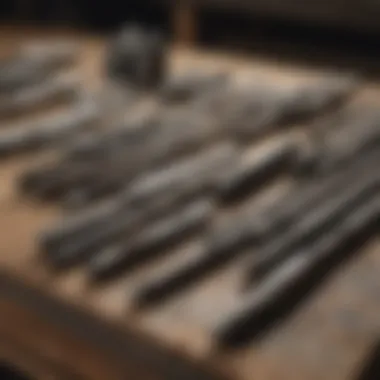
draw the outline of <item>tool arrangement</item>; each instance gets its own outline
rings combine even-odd
[[[196,70],[179,74],[171,73],[167,64],[166,46],[158,34],[134,27],[124,30],[111,41],[104,60],[104,82],[116,84],[125,92],[125,101],[115,118],[109,121],[99,98],[87,92],[75,80],[55,74],[59,67],[73,62],[77,50],[63,48],[36,53],[37,49],[26,49],[0,66],[0,91],[7,94],[6,101],[0,103],[0,115],[28,110],[55,98],[70,104],[57,115],[41,117],[28,124],[0,130],[0,154],[4,158],[30,151],[54,150],[57,154],[47,162],[28,169],[18,179],[18,188],[23,197],[61,207],[66,213],[55,225],[46,227],[36,239],[39,263],[53,273],[64,274],[74,268],[85,272],[89,287],[108,287],[141,271],[138,281],[126,282],[126,310],[144,314],[163,309],[187,294],[198,291],[201,284],[223,270],[239,267],[239,285],[233,301],[210,300],[195,323],[221,347],[250,344],[308,294],[310,287],[323,280],[324,275],[345,258],[356,253],[377,230],[380,213],[380,178],[377,166],[380,161],[380,113],[375,102],[359,100],[364,80],[354,75],[328,74],[290,86],[279,86],[268,81],[251,80],[240,84],[233,72],[203,72]],[[282,189],[264,201],[262,197],[270,193],[270,189]]]

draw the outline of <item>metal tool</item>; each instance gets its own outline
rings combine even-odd
[[[240,344],[252,339],[256,336],[275,319],[279,318],[284,311],[311,288],[307,286],[317,278],[315,271],[319,274],[318,278],[331,267],[331,262],[344,255],[356,249],[368,239],[379,219],[380,206],[378,194],[373,197],[369,198],[358,208],[354,210],[336,226],[310,245],[294,252],[292,256],[266,280],[246,293],[243,297],[237,298],[235,304],[230,306],[222,313],[215,315],[214,321],[210,323],[215,334],[218,338],[219,343],[223,345],[231,345]]]
[[[163,275],[144,284],[135,293],[136,304],[142,307],[150,307],[182,291],[196,281],[217,268],[247,253],[244,249],[254,245],[258,247],[271,239],[278,239],[276,246],[278,253],[282,253],[283,243],[287,243],[277,236],[282,229],[282,236],[288,237],[288,230],[297,219],[301,215],[307,210],[318,210],[319,206],[330,198],[335,198],[335,204],[340,203],[336,198],[339,191],[347,187],[351,182],[360,173],[371,164],[373,171],[379,155],[373,154],[350,168],[323,181],[302,187],[287,194],[263,209],[250,211],[235,219],[231,219],[226,225],[219,229],[208,231],[202,250],[192,257],[186,262],[182,262]],[[364,186],[365,191],[374,191],[374,187],[379,181],[375,181],[367,187],[360,183],[359,189]],[[320,219],[313,217],[309,219],[318,225]],[[348,193],[347,199],[351,197],[355,200],[356,193]],[[306,231],[305,237],[309,233],[307,224],[302,224]],[[325,213],[330,213],[330,209],[324,206]],[[286,252],[292,252],[293,244]],[[359,192],[359,199],[364,193]],[[293,239],[288,241],[293,243]]]
[[[323,111],[330,109],[339,104],[355,91],[357,84],[356,78],[346,77],[348,78],[332,78],[329,80],[308,84],[291,89],[279,90],[275,88],[255,86],[251,91],[244,91],[239,95],[235,96],[236,99],[227,104],[225,109],[221,108],[223,115],[223,123],[224,129],[232,136],[238,139],[242,142],[249,142],[253,139],[263,135],[274,129],[284,126],[292,125],[306,120]]]
[[[74,63],[78,56],[78,45],[70,43],[36,43],[23,46],[18,53],[0,64],[0,92],[8,93],[17,90],[19,90],[27,86],[37,84],[47,78],[58,69]]]
[[[372,167],[372,170],[365,172],[359,182],[355,183],[331,197],[327,199],[314,209],[308,210],[295,224],[271,241],[265,246],[259,249],[256,256],[253,258],[250,271],[252,280],[259,281],[265,277],[290,256],[296,248],[316,239],[325,231],[341,221],[353,209],[358,206],[374,193],[378,192],[380,183],[379,178],[376,174],[376,169]]]
[[[276,175],[287,169],[293,165],[297,150],[296,141],[290,138],[284,138],[278,140],[271,144],[265,152],[259,157],[256,155],[252,157],[243,157],[233,166],[226,170],[223,176],[218,182],[217,189],[223,201],[232,201],[243,198],[249,193],[266,183]]]
[[[78,101],[81,93],[81,87],[76,77],[72,76],[59,76],[47,80],[41,83],[35,84],[2,96],[0,100],[0,118],[5,118],[26,113],[36,108],[44,106],[46,107],[54,104],[65,103],[71,104]]]
[[[163,219],[153,223],[136,235],[131,237],[124,242],[116,244],[96,254],[90,263],[90,273],[92,280],[97,282],[115,278],[137,264],[148,261],[153,257],[164,253],[163,250],[167,249],[185,237],[204,227],[207,222],[210,218],[213,208],[212,202],[206,199],[193,202]]]
[[[158,174],[152,174],[151,178],[144,176],[133,185],[120,194],[110,204],[111,212],[105,207],[101,206],[100,210],[96,212],[94,217],[92,211],[87,211],[88,217],[83,219],[79,226],[76,219],[66,222],[64,231],[60,225],[56,231],[50,231],[44,239],[42,243],[44,250],[56,255],[58,251],[68,249],[69,251],[73,250],[73,245],[77,245],[76,251],[80,257],[81,247],[101,245],[98,241],[109,241],[113,236],[117,236],[120,231],[124,231],[124,237],[129,229],[146,223],[151,218],[167,214],[199,196],[207,196],[212,188],[212,179],[216,171],[223,169],[223,162],[233,153],[228,146],[217,146],[213,151],[205,152],[201,156],[174,167],[171,174],[163,178]],[[197,171],[197,176],[188,176],[189,172],[182,171],[186,166],[190,169]],[[73,243],[82,240],[82,244]],[[175,174],[182,174],[178,179]],[[88,229],[85,224],[90,225]],[[103,227],[104,231],[99,231]]]
[[[128,25],[123,28],[109,43],[107,51],[106,66],[107,73],[110,77],[129,85],[139,88],[148,88],[157,87],[162,81],[166,71],[166,47],[163,38],[159,33],[146,30],[136,25]]]
[[[208,74],[195,72],[182,75],[177,77],[171,78],[164,83],[159,93],[160,97],[166,102],[175,103],[183,103],[194,99],[210,91],[221,89],[228,84],[228,75],[221,73]]]
[[[330,172],[351,162],[364,153],[377,148],[380,141],[380,114],[376,106],[357,106],[342,110],[326,121],[329,126],[320,138],[315,139],[315,150],[318,156],[317,160],[317,164],[312,172],[318,174]]]
[[[0,157],[10,156],[17,153],[40,149],[51,146],[55,144],[62,144],[66,138],[79,130],[92,125],[95,123],[98,115],[97,110],[93,103],[84,101],[85,102],[79,102],[68,111],[61,112],[58,116],[56,115],[45,117],[41,120],[23,124],[21,123],[9,130],[5,130],[0,133]]]

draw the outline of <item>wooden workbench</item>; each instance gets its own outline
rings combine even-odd
[[[244,349],[226,354],[215,351],[210,338],[202,323],[210,309],[209,300],[234,297],[238,267],[220,271],[182,296],[148,314],[138,315],[128,305],[128,289],[134,286],[142,272],[101,289],[89,288],[84,271],[77,270],[58,276],[48,271],[36,258],[35,238],[41,229],[57,219],[59,211],[53,207],[34,204],[20,196],[15,189],[15,180],[24,169],[41,159],[41,155],[29,155],[12,159],[0,164],[0,316],[0,356],[38,379],[156,379],[207,379],[230,378],[245,380],[343,380],[354,379],[364,361],[378,340],[380,331],[380,257],[377,241],[371,241],[360,254],[333,272],[308,300],[263,340]],[[280,85],[287,85],[319,75],[318,71],[254,57],[226,57],[222,55],[190,51],[183,48],[173,50],[172,64],[175,69],[202,63],[203,67],[224,67],[238,71],[241,80],[258,75],[275,81]],[[103,44],[100,38],[73,35],[85,42],[81,67],[84,80],[91,86],[97,87],[100,68],[99,64]],[[0,31],[0,43],[9,47],[36,33],[7,27]],[[377,83],[368,85],[362,96],[371,101],[379,100]]]

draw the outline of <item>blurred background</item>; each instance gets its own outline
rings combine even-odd
[[[204,46],[256,52],[273,55],[280,59],[296,58],[315,64],[329,60],[344,66],[352,63],[353,56],[360,55],[361,62],[366,57],[374,57],[378,56],[377,39],[379,30],[378,21],[380,6],[377,1],[307,1],[293,0],[285,1],[241,0],[237,1],[215,0],[175,1],[171,0],[94,2],[81,0],[37,1],[17,0],[19,1],[2,1],[0,14],[4,24],[46,26],[57,28],[72,28],[106,34],[115,31],[122,25],[129,22],[159,28],[168,38],[178,35],[178,9],[185,8],[185,14],[190,3],[193,21],[188,23],[196,25],[196,41],[198,46]],[[299,48],[307,46],[307,50]],[[370,70],[377,71],[372,66]]]

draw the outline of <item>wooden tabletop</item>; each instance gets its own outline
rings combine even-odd
[[[378,239],[371,241],[361,253],[332,273],[316,291],[288,318],[261,341],[239,350],[226,353],[215,350],[207,326],[207,314],[214,311],[209,301],[217,299],[227,302],[235,296],[239,266],[222,270],[181,296],[149,313],[138,314],[128,304],[128,294],[148,271],[159,271],[166,262],[158,263],[154,268],[140,271],[133,276],[97,290],[89,286],[84,271],[78,270],[59,276],[50,272],[37,259],[36,237],[42,229],[58,219],[60,212],[56,207],[33,203],[18,194],[15,184],[18,177],[25,169],[45,158],[40,153],[13,158],[0,163],[0,307],[3,322],[0,327],[0,338],[10,342],[9,349],[0,347],[0,356],[30,368],[43,367],[50,378],[121,379],[127,375],[137,379],[231,378],[245,380],[339,380],[354,379],[365,359],[379,339],[380,329],[380,282],[379,278],[380,262]],[[171,59],[173,70],[200,65],[211,69],[226,68],[236,73],[236,80],[242,81],[259,76],[287,87],[323,75],[319,71],[255,57],[231,57],[221,54],[191,51],[175,48]],[[79,69],[89,87],[98,88],[104,42],[99,38],[67,32],[63,35],[83,42],[82,60]],[[41,36],[45,38],[62,34],[20,30],[16,28],[4,27],[0,32],[0,45],[9,50],[31,36]],[[377,83],[368,83],[357,100],[375,102],[380,101]],[[33,366],[23,357],[32,358]],[[37,374],[37,369],[27,369]]]

